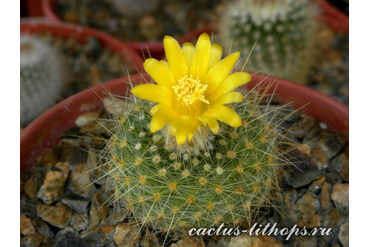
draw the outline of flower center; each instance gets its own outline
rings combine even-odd
[[[195,79],[191,77],[185,76],[178,79],[178,84],[172,87],[174,91],[176,97],[176,103],[174,107],[178,111],[183,114],[195,116],[201,114],[202,110],[202,102],[208,104],[210,102],[205,99],[204,94],[208,86],[201,84],[199,78]]]

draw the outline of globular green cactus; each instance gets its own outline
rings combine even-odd
[[[116,9],[126,17],[133,18],[138,18],[144,16],[144,15],[153,13],[157,11],[160,6],[161,0],[110,0],[115,8]]]
[[[280,108],[270,108],[258,105],[260,98],[252,98],[248,95],[244,101],[235,105],[234,109],[240,116],[242,120],[242,126],[237,129],[226,124],[220,124],[220,131],[217,135],[210,133],[204,147],[197,146],[192,141],[177,147],[175,138],[167,135],[165,130],[154,133],[150,133],[150,126],[151,116],[148,110],[153,107],[153,103],[135,98],[129,98],[123,103],[125,107],[110,121],[112,125],[111,132],[112,136],[104,152],[104,157],[107,161],[104,166],[105,176],[114,192],[114,198],[109,202],[123,205],[140,223],[147,224],[162,231],[185,231],[193,227],[210,227],[222,224],[232,226],[246,223],[257,216],[261,206],[274,206],[271,193],[278,189],[277,180],[277,175],[282,163],[282,157],[277,147],[280,134],[279,121],[270,119],[272,115],[276,116]]]
[[[218,36],[221,44],[225,47],[231,47],[232,51],[241,51],[244,61],[250,55],[249,60],[245,67],[247,71],[259,72],[280,77],[302,84],[306,83],[307,74],[315,61],[315,45],[318,27],[317,17],[318,11],[317,6],[310,0],[238,0],[228,6],[220,21]],[[239,63],[238,68],[241,69],[244,65]]]
[[[109,202],[116,205],[122,205],[138,222],[164,232],[178,231],[183,233],[194,227],[233,226],[251,223],[259,214],[262,206],[273,206],[277,197],[271,196],[279,190],[278,175],[285,156],[279,145],[287,140],[284,134],[282,122],[290,115],[282,112],[280,107],[259,104],[266,95],[256,90],[246,92],[245,88],[238,91],[233,90],[247,83],[252,79],[248,72],[231,73],[239,57],[238,51],[221,60],[222,47],[217,44],[212,44],[208,34],[204,33],[199,37],[196,46],[186,42],[181,48],[175,39],[169,36],[163,38],[167,61],[148,58],[144,64],[144,68],[153,81],[137,85],[131,89],[131,94],[123,102],[114,97],[107,109],[115,117],[101,122],[112,124],[106,128],[111,136],[102,154],[104,173],[109,188],[114,192]]]
[[[27,125],[49,108],[55,104],[63,88],[63,79],[65,76],[65,66],[62,58],[58,51],[47,42],[35,36],[29,35],[21,35],[20,40],[20,122],[21,126]]]

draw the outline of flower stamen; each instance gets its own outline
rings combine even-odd
[[[193,104],[195,101],[199,100],[207,104],[209,104],[209,100],[208,102],[204,97],[204,93],[209,85],[205,85],[201,84],[199,79],[193,79],[192,77],[184,76],[185,77],[180,77],[178,80],[178,84],[172,87],[173,88],[178,100],[183,104],[184,104],[189,107],[189,104]]]

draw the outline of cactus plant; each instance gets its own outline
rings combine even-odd
[[[156,83],[141,84],[130,90],[135,96],[130,95],[123,101],[117,98],[113,99],[115,116],[108,120],[113,127],[109,130],[111,136],[101,156],[106,162],[102,165],[107,183],[114,193],[109,203],[122,205],[140,222],[165,232],[174,231],[182,232],[194,227],[211,227],[222,224],[232,226],[247,223],[257,216],[262,206],[274,206],[274,199],[271,195],[273,191],[278,190],[277,174],[284,158],[277,146],[282,141],[279,119],[270,116],[277,116],[280,108],[272,108],[259,105],[262,95],[243,91],[232,91],[237,87],[246,83],[252,78],[245,72],[230,73],[239,57],[239,53],[232,54],[220,61],[222,50],[221,46],[210,43],[208,34],[202,34],[195,47],[187,42],[182,49],[172,37],[165,37],[164,44],[168,61],[146,60],[144,68]]]
[[[63,79],[66,73],[63,59],[57,50],[50,45],[49,43],[38,37],[30,35],[21,35],[20,40],[20,117],[21,125],[25,126],[32,121],[55,103],[63,88]]]
[[[245,70],[257,72],[260,71],[266,74],[277,76],[286,79],[305,85],[308,72],[315,61],[315,45],[318,27],[318,23],[316,19],[318,12],[318,8],[312,1],[308,0],[239,0],[229,5],[226,10],[220,21],[218,36],[221,44],[225,47],[231,47],[231,50],[237,50],[242,52],[241,57],[245,59],[249,56],[249,62],[245,65]],[[243,64],[239,64],[239,69],[243,68]]]

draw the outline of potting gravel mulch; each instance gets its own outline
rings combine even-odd
[[[141,0],[137,1],[95,0],[84,0],[80,1],[68,0],[58,0],[55,8],[55,12],[58,17],[65,21],[95,28],[108,33],[124,41],[161,42],[165,35],[170,35],[176,38],[180,38],[191,31],[218,20],[227,2],[226,0],[192,0],[188,1],[182,0],[178,1],[168,0],[154,0],[150,1]],[[120,7],[125,1],[128,7]],[[151,4],[151,8],[147,7]],[[116,5],[113,3],[120,3]],[[125,9],[128,9],[126,13]]]
[[[165,236],[161,233],[156,233],[152,228],[144,228],[140,232],[140,225],[128,214],[114,210],[114,206],[105,204],[112,191],[106,191],[105,180],[99,180],[101,173],[99,160],[94,154],[97,150],[101,150],[109,136],[106,130],[94,120],[97,116],[102,117],[106,116],[105,110],[81,115],[78,121],[84,125],[67,130],[56,148],[44,150],[43,154],[37,159],[30,171],[20,170],[20,182],[20,224],[21,246],[54,246],[58,247],[65,246],[104,246],[108,247],[121,246],[162,246]],[[290,129],[289,136],[299,144],[297,148],[290,152],[290,158],[295,165],[281,179],[281,186],[284,192],[283,197],[278,208],[262,210],[258,223],[263,225],[276,223],[279,229],[286,227],[290,229],[295,225],[309,229],[322,227],[333,229],[329,236],[316,235],[312,236],[293,236],[287,242],[283,236],[251,236],[247,234],[219,239],[203,238],[170,234],[164,246],[178,247],[193,246],[221,247],[230,246],[247,246],[247,240],[258,246],[280,247],[323,246],[347,247],[349,242],[349,162],[348,141],[346,137],[327,130],[324,124],[311,117],[294,112],[283,124]],[[293,111],[288,106],[286,111]],[[90,138],[96,135],[100,138]]]

